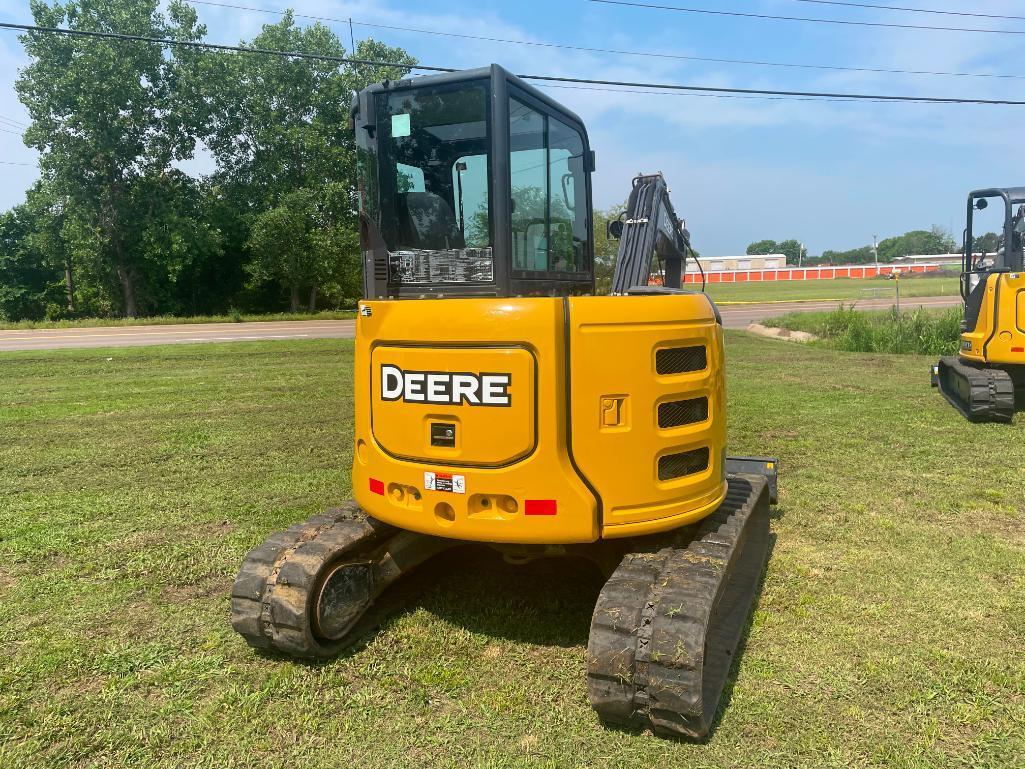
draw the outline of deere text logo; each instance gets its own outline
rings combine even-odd
[[[511,373],[459,373],[428,371],[405,371],[395,365],[381,364],[381,398],[385,401],[401,400],[405,402],[456,405],[493,406],[505,407],[512,405],[509,390],[511,384]]]

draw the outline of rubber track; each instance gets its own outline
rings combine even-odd
[[[1003,370],[987,367],[975,367],[967,365],[958,357],[948,356],[939,360],[937,383],[941,393],[964,417],[974,422],[1012,422],[1015,410],[1015,388],[1011,376]]]
[[[326,642],[314,636],[311,628],[310,597],[319,576],[327,566],[344,554],[354,554],[373,546],[396,530],[369,517],[353,501],[272,535],[246,556],[233,586],[231,596],[231,623],[252,647],[304,658],[323,658],[333,656],[344,646],[344,642]]]
[[[729,476],[729,490],[723,505],[696,526],[677,531],[650,550],[627,554],[602,590],[593,615],[588,650],[588,690],[591,703],[605,723],[677,737],[703,738],[709,731],[764,568],[768,548],[769,496],[765,479],[756,475]]]

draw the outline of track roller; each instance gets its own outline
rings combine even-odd
[[[459,543],[396,529],[367,516],[355,503],[350,503],[275,534],[249,553],[243,563],[232,590],[231,622],[234,628],[252,647],[302,658],[325,658],[333,656],[371,629],[373,623],[367,623],[374,602],[392,583],[431,557]]]
[[[764,475],[728,475],[729,492],[720,508],[698,524],[672,533],[652,549],[628,553],[602,590],[593,615],[587,655],[589,699],[604,722],[633,729],[648,729],[663,736],[703,738],[709,731],[756,594],[768,552],[770,493]]]

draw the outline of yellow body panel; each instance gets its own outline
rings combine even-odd
[[[417,372],[415,400],[400,398],[389,399],[382,391],[382,376],[372,376],[371,416],[374,439],[383,450],[395,457],[417,461],[490,467],[503,466],[528,455],[535,445],[536,429],[535,379],[536,361],[532,352],[524,347],[455,347],[444,350],[444,370],[459,372],[508,372],[516,390],[508,395],[509,406],[469,408],[442,403],[430,403],[430,386],[435,384],[435,393],[446,393],[452,384],[431,373],[437,368],[439,352],[436,347],[377,345],[371,355],[371,368],[364,373],[380,372],[382,366],[392,365],[405,372]],[[440,423],[455,425],[453,446],[433,446],[431,442],[431,425]]]
[[[720,504],[726,493],[724,470],[725,423],[722,331],[704,295],[688,294],[651,297],[579,297],[570,299],[573,451],[578,463],[603,500],[603,537],[631,536],[683,525],[704,517]],[[708,417],[700,422],[672,428],[659,429],[658,405],[698,397],[708,398]],[[700,347],[706,348],[706,366],[698,371],[659,376],[655,368],[658,349]],[[664,455],[704,448],[710,451],[707,470],[662,482],[658,477],[658,459]],[[605,413],[608,406],[622,409],[618,424]]]
[[[700,294],[667,296],[366,301],[361,304],[356,336],[354,495],[361,506],[376,518],[412,531],[472,541],[536,544],[582,543],[671,529],[703,517],[716,508],[725,494],[723,463],[725,432],[721,333],[710,302]],[[708,398],[707,416],[692,425],[659,429],[658,404],[686,398]],[[658,349],[704,346],[705,364],[701,370],[669,375],[655,372]],[[659,458],[667,454],[707,449],[707,465],[680,478],[659,481]],[[454,433],[448,446],[436,435],[451,427]]]
[[[962,334],[960,354],[962,358],[989,365],[1025,365],[1025,273],[996,273],[988,276],[984,297],[976,326],[973,330]]]

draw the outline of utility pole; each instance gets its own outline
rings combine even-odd
[[[801,267],[803,262],[803,256],[805,251],[805,247],[802,241],[799,245],[798,266]]]
[[[873,238],[872,253],[873,251],[874,262],[877,274],[879,265],[878,260],[878,249],[877,236],[873,234]]]

